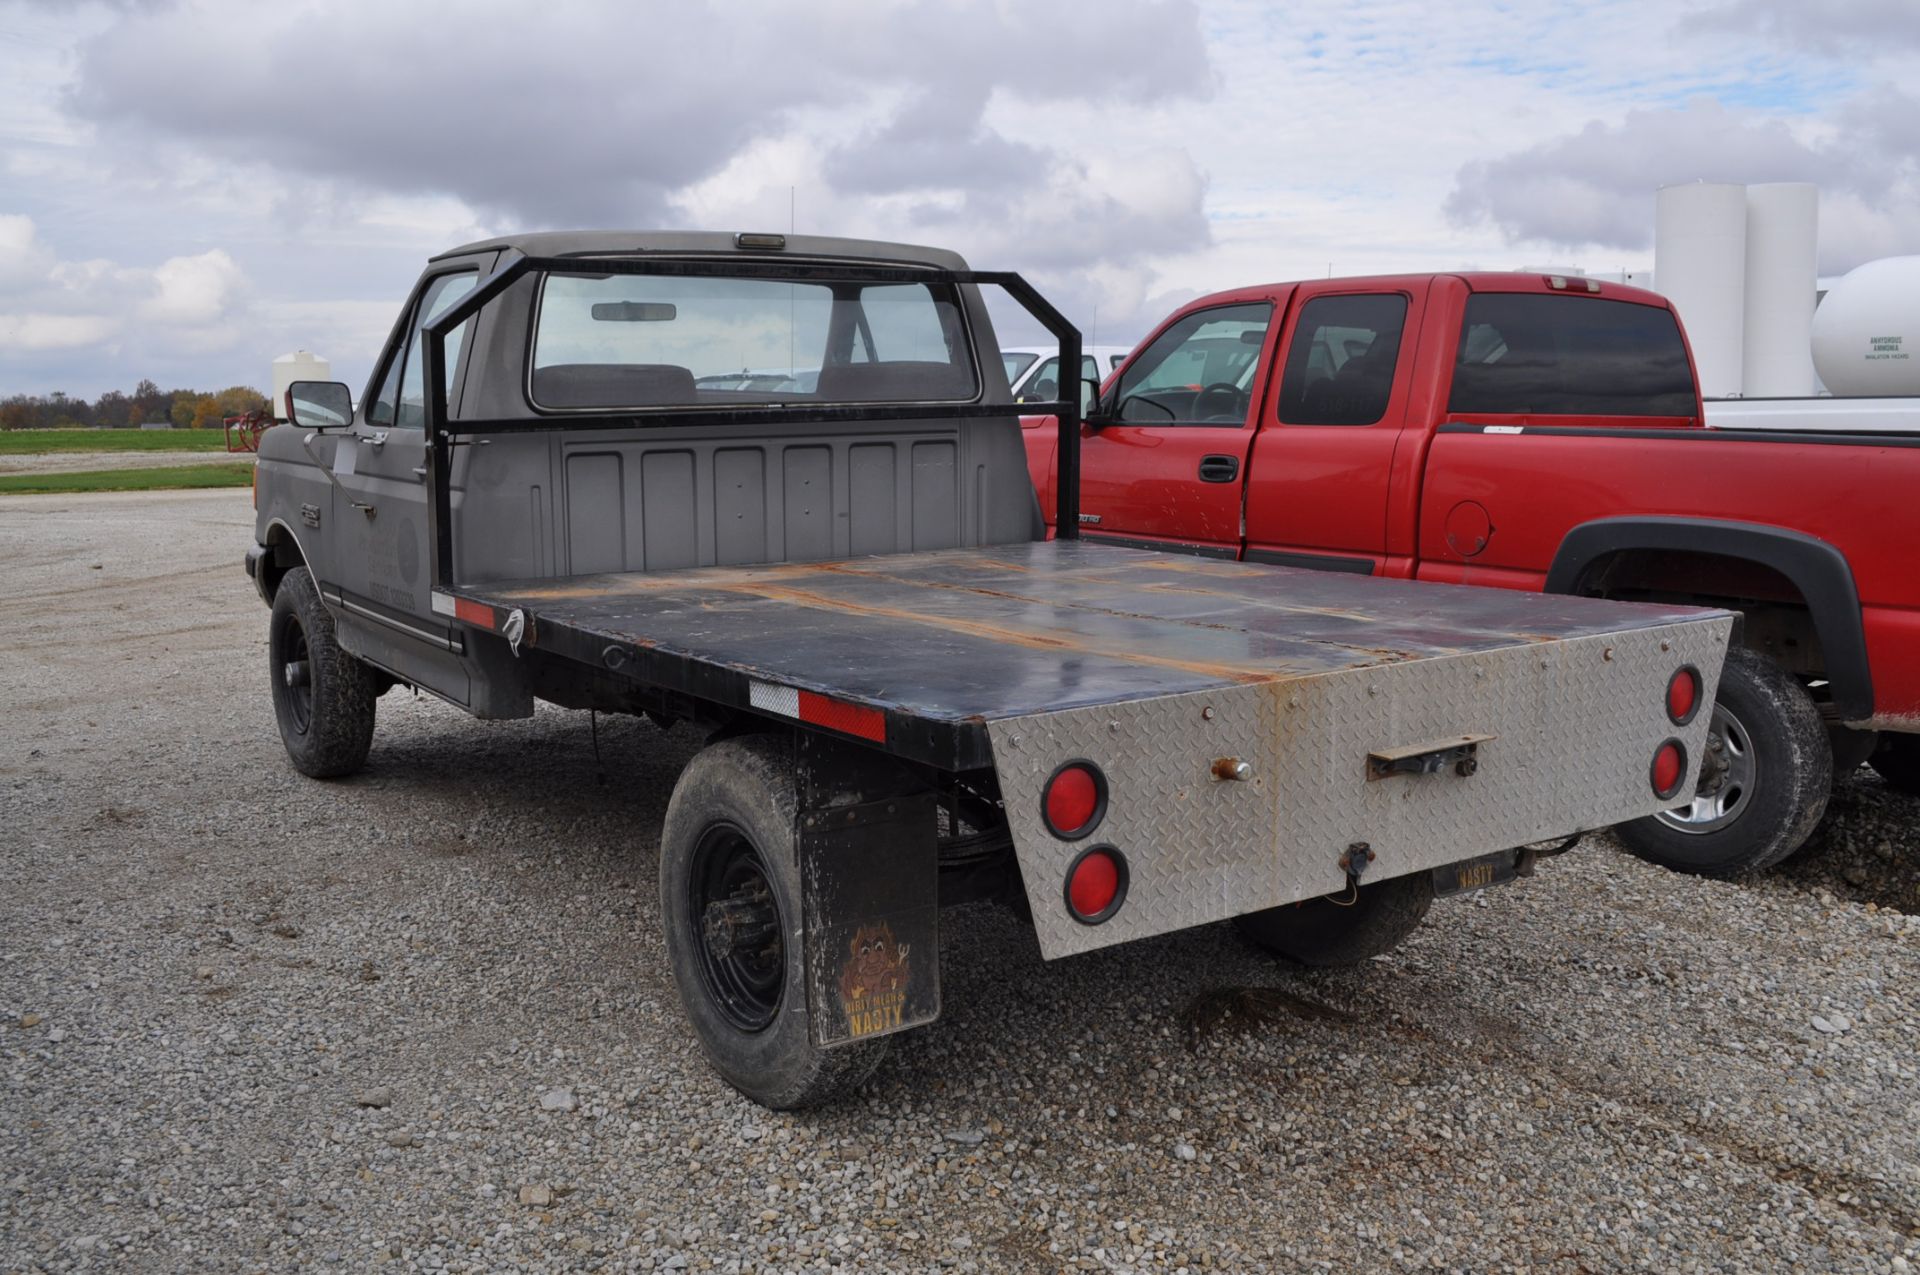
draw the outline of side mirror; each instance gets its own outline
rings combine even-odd
[[[336,382],[297,381],[289,385],[286,396],[287,418],[298,426],[316,429],[337,428],[352,424],[353,412],[350,387]]]
[[[1097,428],[1110,422],[1100,414],[1100,383],[1095,378],[1082,378],[1079,383],[1080,397],[1080,410],[1083,423]]]

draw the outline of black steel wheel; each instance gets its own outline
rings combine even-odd
[[[710,825],[697,842],[688,877],[688,916],[700,920],[699,966],[707,995],[730,1025],[747,1034],[761,1031],[772,1023],[779,1010],[785,983],[784,922],[763,860],[746,833],[727,820]]]
[[[378,686],[373,671],[339,647],[335,638],[333,618],[320,598],[307,567],[288,570],[275,594],[269,626],[269,676],[277,724],[290,759],[300,772],[314,778],[337,778],[356,772],[364,765],[371,746]]]
[[[1349,966],[1394,949],[1417,929],[1434,900],[1431,874],[1421,872],[1368,884],[1342,894],[1275,907],[1235,918],[1234,923],[1243,936],[1264,949],[1302,965],[1321,967]]]
[[[1828,731],[1809,695],[1796,679],[1760,654],[1738,647],[1730,651],[1719,684],[1696,789],[1668,811],[1618,826],[1614,833],[1636,855],[1675,870],[1712,877],[1730,877],[1771,867],[1801,848],[1826,809],[1833,781],[1833,753]]]
[[[802,901],[797,848],[797,785],[791,749],[785,740],[756,736],[723,740],[701,751],[682,774],[669,801],[660,850],[660,901],[665,942],[683,1010],[713,1068],[731,1085],[765,1107],[788,1110],[826,1103],[864,1082],[888,1051],[888,1037],[823,1048],[812,1043],[804,972]]]

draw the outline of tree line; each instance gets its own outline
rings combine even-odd
[[[168,421],[178,428],[219,428],[225,417],[267,408],[267,396],[249,386],[235,386],[209,393],[187,389],[161,390],[151,379],[142,379],[131,393],[108,391],[91,401],[57,392],[47,395],[16,394],[0,400],[0,429],[123,427]]]

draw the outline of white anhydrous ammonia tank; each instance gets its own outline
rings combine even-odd
[[[1821,380],[1835,396],[1920,396],[1920,256],[1889,257],[1866,263],[1843,277],[1827,292],[1812,323],[1812,356]]]
[[[1704,396],[1717,397],[1741,393],[1743,377],[1743,334],[1747,212],[1746,189],[1740,185],[1698,183],[1660,188],[1656,200],[1655,274],[1660,290],[1676,308],[1691,344]]]
[[[1816,390],[1811,338],[1818,280],[1817,255],[1818,190],[1812,183],[1767,183],[1746,186],[1747,215],[1742,392],[1747,397],[1811,396]]]
[[[269,413],[277,420],[287,420],[286,392],[294,381],[328,381],[332,379],[329,361],[302,349],[280,356],[273,361],[272,372],[273,393]]]

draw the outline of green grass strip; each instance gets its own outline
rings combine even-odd
[[[210,464],[107,470],[0,475],[0,494],[20,494],[140,491],[251,486],[253,466],[251,462],[227,462]]]
[[[101,430],[79,429],[0,430],[0,455],[66,452],[224,451],[224,429],[154,430],[123,429]]]

